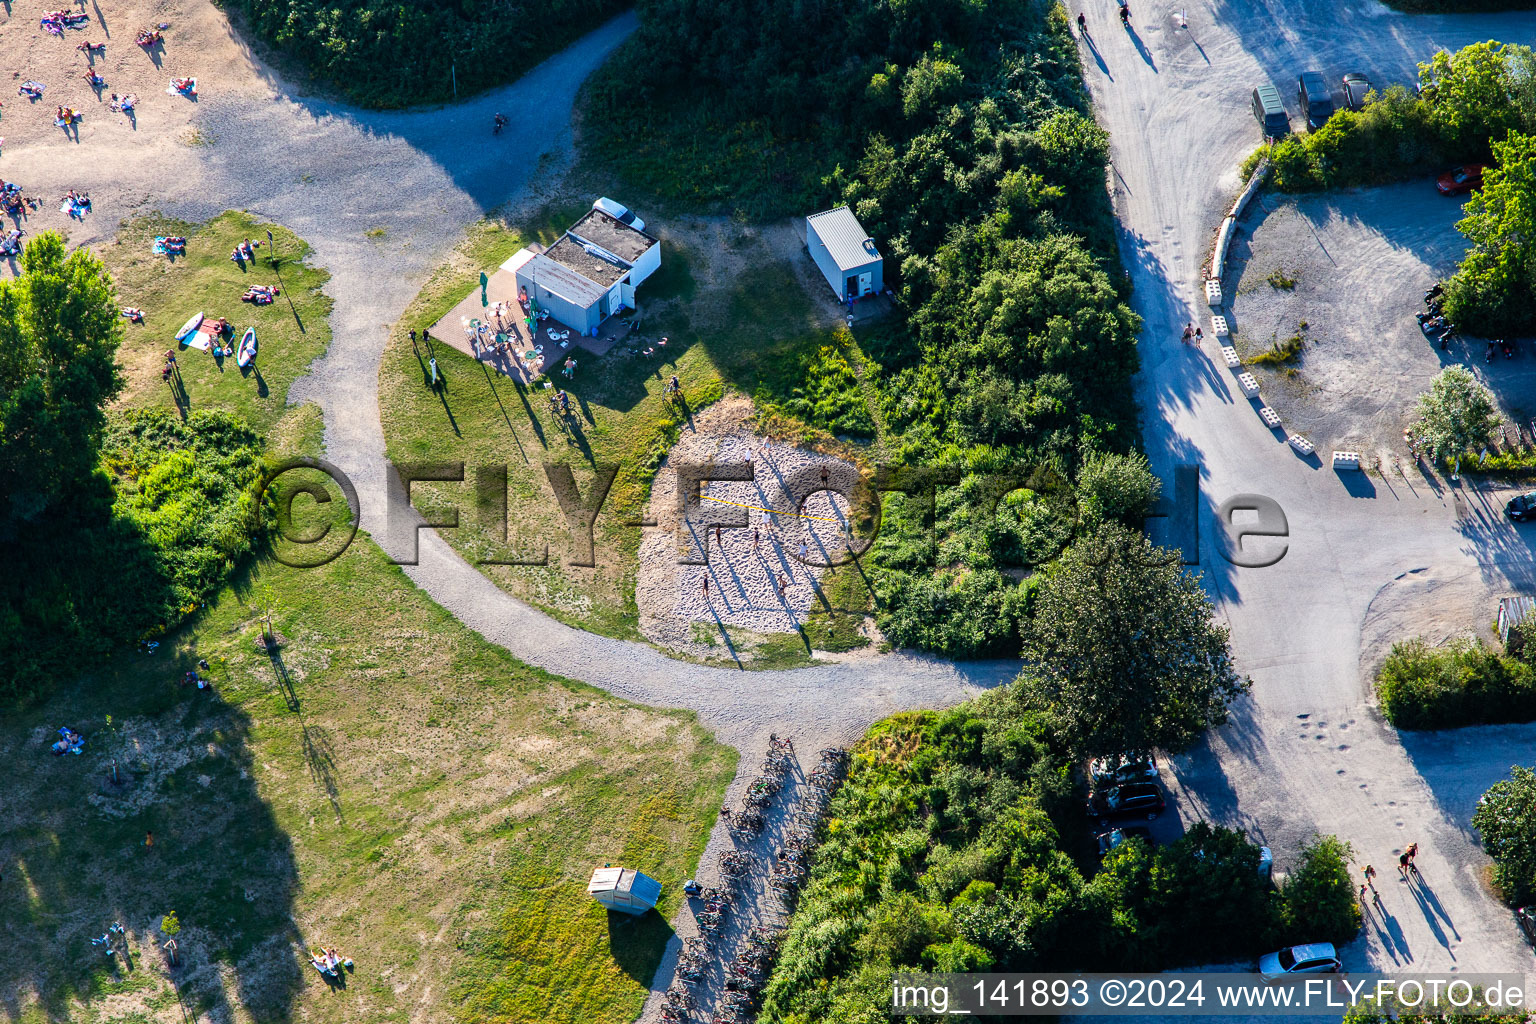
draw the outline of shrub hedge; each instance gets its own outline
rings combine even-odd
[[[1513,130],[1536,128],[1536,93],[1528,80],[1536,67],[1536,54],[1526,45],[1487,42],[1468,45],[1455,54],[1439,53],[1419,67],[1422,95],[1396,84],[1373,96],[1361,111],[1340,109],[1316,132],[1288,135],[1261,151],[1271,156],[1273,186],[1291,192],[1381,184],[1417,175],[1442,165],[1466,162],[1490,162],[1492,144]]]
[[[1493,651],[1481,641],[1462,641],[1436,648],[1417,638],[1395,644],[1376,677],[1376,693],[1385,717],[1402,729],[1444,729],[1468,725],[1525,722],[1536,718],[1536,670],[1524,661]]]

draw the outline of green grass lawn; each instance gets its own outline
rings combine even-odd
[[[714,742],[687,713],[647,710],[528,667],[457,623],[363,537],[323,568],[297,571],[268,560],[247,561],[232,581],[152,655],[126,652],[23,709],[0,709],[0,922],[0,1017],[21,1021],[183,1021],[202,1014],[217,1020],[629,1022],[638,1014],[682,896],[735,767],[735,752]],[[318,454],[324,430],[317,406],[281,407],[288,386],[329,340],[323,271],[289,264],[283,271],[307,330],[300,335],[285,304],[252,315],[275,315],[266,397],[207,366],[183,369],[196,403],[244,414],[266,433],[269,454]],[[201,227],[185,226],[195,258],[170,269],[127,255],[165,225],[134,224],[109,252],[124,271],[123,302],[144,307],[156,325],[241,286],[225,256],[236,238],[257,234],[243,215],[229,213]],[[612,920],[584,892],[591,869],[608,862],[645,869],[667,886],[658,914]],[[344,993],[330,991],[299,952],[324,944],[357,962]],[[180,918],[180,968],[169,971],[158,927],[171,910]],[[66,723],[89,737],[83,756],[52,757],[47,747]],[[127,927],[127,956],[109,960],[91,942],[116,921]],[[156,352],[152,383],[136,378],[124,405],[163,404]],[[273,657],[254,645],[267,610],[285,641]],[[212,692],[178,685],[203,658]],[[305,252],[303,243],[275,227],[284,252]],[[304,499],[299,531],[318,508]]]
[[[181,997],[190,1012],[239,1007],[253,1019],[366,1020],[630,1021],[639,1012],[686,875],[691,874],[734,768],[735,753],[711,741],[687,714],[639,708],[529,668],[463,627],[425,597],[370,543],[362,539],[331,565],[306,572],[264,562],[242,575],[218,602],[153,655],[125,656],[108,669],[60,687],[45,703],[0,718],[0,750],[8,767],[0,836],[0,910],[9,940],[0,949],[0,980],[13,1020],[181,1019],[153,929],[171,909],[181,918]],[[606,862],[639,867],[666,883],[660,915],[613,921],[584,894],[588,872]],[[331,994],[297,952],[302,944],[335,946],[358,962],[345,994]],[[89,943],[116,920],[129,928],[133,968],[112,968]],[[89,736],[84,756],[55,758],[46,751],[54,729],[66,723]],[[272,659],[253,645],[268,600],[286,643]],[[199,657],[210,662],[211,694],[177,685]],[[114,760],[129,781],[120,793],[102,787]]]
[[[121,303],[146,311],[145,324],[125,326],[125,342],[118,355],[128,382],[119,404],[179,408],[174,392],[161,379],[164,352],[175,348],[186,395],[179,407],[186,411],[218,407],[238,414],[263,434],[284,414],[288,388],[329,345],[331,299],[320,292],[330,275],[305,263],[310,247],[284,227],[258,222],[244,212],[229,211],[198,225],[152,217],[126,223],[115,243],[98,250],[117,282]],[[202,311],[209,317],[223,316],[234,326],[234,345],[247,326],[256,328],[259,347],[254,373],[242,374],[231,357],[218,362],[210,354],[179,345],[173,336],[193,314]],[[151,251],[156,235],[182,235],[188,238],[187,254],[172,261]],[[241,294],[252,284],[278,284],[283,292],[273,304],[259,307],[241,301]],[[244,237],[260,243],[256,262],[243,271],[228,256]],[[266,230],[273,232],[278,258],[276,269],[270,264]]]
[[[639,639],[634,592],[640,529],[622,524],[640,517],[658,464],[690,421],[664,399],[665,382],[674,373],[682,382],[689,410],[695,412],[733,390],[756,396],[765,433],[857,454],[863,446],[840,444],[830,435],[846,410],[866,403],[852,376],[820,372],[826,356],[854,345],[846,333],[820,326],[792,265],[756,244],[722,257],[690,242],[664,241],[661,268],[639,291],[644,337],[671,339],[654,357],[630,353],[622,343],[602,357],[578,354],[578,375],[559,384],[572,396],[576,424],[568,428],[551,415],[545,390],[527,387],[440,343],[433,348],[447,386],[438,394],[426,387],[422,352],[414,350],[406,331],[435,321],[477,285],[481,271],[495,267],[529,238],[554,238],[576,211],[545,211],[533,230],[483,222],[413,303],[389,338],[381,366],[380,403],[389,457],[396,462],[439,460],[508,467],[508,532],[505,544],[473,514],[473,482],[415,484],[412,499],[428,515],[458,507],[461,526],[441,532],[468,558],[527,558],[549,544],[549,566],[481,566],[500,587],[569,624],[606,635]],[[569,464],[584,495],[601,463],[621,467],[595,526],[596,566],[569,565],[566,527],[542,464]],[[816,622],[808,631],[828,649],[849,649],[858,619],[835,628]],[[744,265],[740,272],[723,273],[718,264],[728,260]],[[869,598],[861,585],[855,606]]]

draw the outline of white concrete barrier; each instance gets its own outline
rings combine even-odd
[[[1260,408],[1259,414],[1265,425],[1273,429],[1281,427],[1281,420],[1278,414],[1270,407],[1265,406]]]
[[[1220,348],[1227,366],[1234,369],[1238,368],[1242,365],[1239,357],[1234,347],[1225,345]]]
[[[1246,372],[1238,374],[1238,380],[1243,391],[1250,398],[1257,397],[1259,393],[1259,384],[1251,373]]]
[[[1356,452],[1346,451],[1333,451],[1332,456],[1332,462],[1333,468],[1343,470],[1353,470],[1357,471],[1361,469],[1360,454]]]
[[[1220,281],[1215,279],[1207,279],[1205,282],[1205,291],[1207,304],[1213,308],[1222,306],[1222,290]]]
[[[1227,252],[1232,236],[1235,232],[1237,219],[1240,218],[1249,201],[1258,190],[1269,171],[1269,161],[1266,157],[1258,164],[1244,189],[1238,197],[1221,226],[1213,252],[1211,266],[1206,278],[1220,281],[1223,277]]]
[[[1297,452],[1303,456],[1310,455],[1315,451],[1313,444],[1307,439],[1299,434],[1292,434],[1287,439],[1288,444]]]
[[[1212,315],[1211,319],[1212,331],[1215,336],[1221,338],[1229,336],[1229,328],[1227,318],[1223,315]]]

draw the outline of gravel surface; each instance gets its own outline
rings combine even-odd
[[[1460,338],[1444,350],[1423,336],[1413,315],[1423,309],[1423,291],[1450,274],[1466,249],[1466,240],[1455,228],[1463,203],[1440,196],[1427,177],[1401,185],[1298,198],[1261,194],[1244,220],[1225,281],[1236,292],[1227,308],[1244,357],[1297,334],[1304,321],[1305,350],[1292,375],[1283,368],[1254,367],[1269,405],[1280,414],[1288,431],[1302,431],[1322,450],[1353,449],[1386,466],[1413,465],[1402,440],[1403,427],[1415,417],[1415,399],[1446,364],[1467,364],[1501,398],[1507,414],[1524,422],[1536,408],[1536,353],[1527,347],[1513,358],[1485,362],[1486,344]],[[1278,268],[1295,283],[1294,289],[1275,288],[1266,280]]]
[[[644,634],[656,644],[697,657],[741,656],[725,630],[726,625],[759,634],[794,633],[821,602],[821,585],[830,565],[846,560],[848,545],[842,529],[848,514],[847,498],[833,490],[817,490],[799,507],[789,491],[791,480],[814,479],[826,467],[830,486],[850,490],[857,479],[857,468],[840,460],[756,437],[750,432],[751,401],[742,396],[728,398],[702,411],[663,464],[653,486],[647,518],[656,523],[641,543],[635,593]],[[711,463],[754,465],[754,481],[708,481],[701,485],[699,506],[685,516],[680,508],[675,465]]]
[[[1501,520],[1496,490],[1453,489],[1412,472],[1367,476],[1334,473],[1324,460],[1300,460],[1262,423],[1208,341],[1204,351],[1178,342],[1183,323],[1209,315],[1201,288],[1202,266],[1218,224],[1239,189],[1237,164],[1260,141],[1247,101],[1255,84],[1273,80],[1294,109],[1295,74],[1314,67],[1331,78],[1360,69],[1379,83],[1408,80],[1416,60],[1481,39],[1529,39],[1536,22],[1531,14],[1409,18],[1368,0],[1306,5],[1278,0],[1227,0],[1153,8],[1133,4],[1133,33],[1122,28],[1110,5],[1085,5],[1093,45],[1081,49],[1098,119],[1111,131],[1114,187],[1124,259],[1135,286],[1135,306],[1146,319],[1138,384],[1149,456],[1161,474],[1178,464],[1201,465],[1200,554],[1206,585],[1229,624],[1239,664],[1254,680],[1254,693],[1201,749],[1172,760],[1175,811],[1185,822],[1202,818],[1245,827],[1275,849],[1281,871],[1300,842],[1319,830],[1351,841],[1360,859],[1386,868],[1385,910],[1343,954],[1347,968],[1524,970],[1531,958],[1508,912],[1485,889],[1487,863],[1470,831],[1466,794],[1506,772],[1517,744],[1499,748],[1479,742],[1481,729],[1404,739],[1382,723],[1361,670],[1363,625],[1385,587],[1414,569],[1531,585],[1531,535]],[[1269,568],[1237,569],[1219,553],[1213,509],[1231,496],[1257,491],[1278,501],[1289,520],[1285,557]],[[1418,841],[1425,885],[1417,895],[1390,870],[1401,848]],[[1373,325],[1368,304],[1361,329],[1394,330],[1401,316]],[[1532,740],[1536,726],[1503,732]],[[1188,29],[1173,17],[1186,10]]]

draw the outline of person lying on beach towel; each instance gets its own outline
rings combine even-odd
[[[136,324],[143,324],[145,315],[143,310],[135,307],[121,307],[121,315]]]

